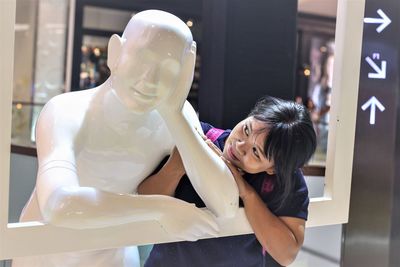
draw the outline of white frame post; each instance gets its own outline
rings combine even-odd
[[[326,166],[324,196],[320,198],[313,198],[310,205],[308,227],[325,225],[346,223],[348,219],[353,159],[355,132],[361,56],[363,25],[363,21],[365,5],[365,0],[339,0],[337,13],[335,37],[335,55],[333,79],[332,102],[330,113],[327,160]]]
[[[2,131],[0,131],[0,259],[4,258],[6,248],[8,244],[8,228],[7,230],[9,202],[9,180],[10,158],[11,132],[12,97],[13,79],[14,45],[14,32],[15,22],[16,0],[5,0],[0,2],[0,35],[2,39],[0,43],[0,100],[0,119]]]

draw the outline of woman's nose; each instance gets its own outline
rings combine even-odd
[[[237,150],[241,156],[245,155],[246,153],[247,146],[245,141],[242,140],[238,140],[237,143]]]

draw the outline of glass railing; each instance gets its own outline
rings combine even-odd
[[[44,105],[45,104],[36,104],[25,102],[13,102],[12,109],[12,120],[11,143],[14,146],[18,146],[31,148],[35,148],[35,127],[38,116]]]

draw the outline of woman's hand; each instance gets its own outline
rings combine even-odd
[[[239,190],[239,194],[240,198],[244,201],[249,195],[256,193],[254,189],[244,180],[243,176],[243,172],[235,166],[228,160],[222,156],[221,157],[222,159],[226,164],[229,168],[237,184]]]
[[[209,139],[200,131],[196,128],[197,133],[199,134],[206,143],[212,150],[215,153],[219,156],[221,157],[222,155],[222,151]]]

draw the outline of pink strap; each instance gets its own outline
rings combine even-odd
[[[220,135],[224,132],[224,130],[216,128],[212,128],[206,133],[206,137],[212,141],[213,142],[217,140]]]

